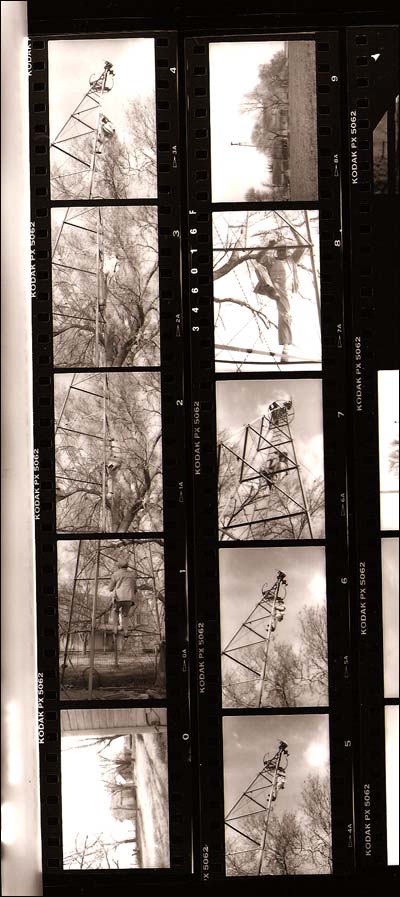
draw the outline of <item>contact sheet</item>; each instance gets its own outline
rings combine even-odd
[[[393,24],[359,26],[262,14],[220,22],[178,14],[174,20],[74,18],[73,25],[32,16],[29,48],[35,533],[36,537],[39,732],[44,893],[130,893],[136,882],[145,893],[264,893],[269,878],[276,893],[359,891],[372,872],[393,889],[397,872],[395,782],[398,735],[398,381],[392,300],[396,279],[394,225],[398,204],[398,31]]]

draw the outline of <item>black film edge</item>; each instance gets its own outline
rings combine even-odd
[[[93,708],[166,707],[168,718],[170,869],[134,869],[134,875],[142,881],[166,880],[189,873],[191,868],[191,775],[189,758],[190,728],[188,693],[187,604],[185,573],[186,566],[184,488],[184,446],[181,319],[179,170],[177,162],[179,131],[177,107],[177,43],[173,32],[132,35],[154,38],[155,64],[156,145],[158,197],[153,204],[158,220],[158,256],[159,278],[163,504],[163,532],[157,534],[164,547],[165,595],[165,641],[166,695],[163,699],[60,702],[58,609],[57,604],[57,545],[65,544],[57,533],[55,480],[53,320],[51,258],[51,211],[64,203],[51,202],[50,187],[48,40],[37,36],[30,42],[31,200],[31,277],[34,395],[34,474],[37,588],[38,678],[41,806],[44,882],[48,889],[64,883],[62,848],[61,761],[60,710]],[[131,886],[132,879],[126,870],[117,870],[120,888]],[[91,888],[103,882],[108,873],[91,871]],[[127,199],[114,205],[134,209],[140,202]],[[71,201],[78,208],[91,206],[91,200]],[[128,547],[134,544],[135,534],[130,532],[125,540]],[[64,538],[81,539],[82,529],[75,535],[73,530]],[[139,541],[151,540],[151,533],[140,533]],[[109,546],[117,534],[106,532]],[[81,873],[74,871],[68,875],[77,880]],[[113,203],[107,199],[103,204],[107,209]]]
[[[347,30],[348,84],[347,120],[347,141],[349,149],[349,197],[351,272],[349,305],[352,310],[351,358],[352,368],[352,505],[354,510],[352,531],[353,627],[359,694],[359,743],[355,795],[357,815],[357,859],[361,868],[384,867],[390,860],[387,849],[393,823],[387,816],[386,798],[397,789],[387,777],[385,758],[385,715],[390,704],[398,705],[398,687],[384,682],[385,647],[395,622],[385,621],[382,588],[387,558],[381,553],[398,541],[398,524],[386,514],[382,501],[385,483],[380,483],[380,452],[385,453],[385,445],[379,445],[379,429],[390,426],[379,390],[379,372],[398,375],[397,336],[393,299],[398,292],[398,268],[394,261],[396,254],[396,225],[399,209],[398,133],[399,76],[398,71],[399,36],[397,27],[354,28]],[[398,584],[390,589],[387,598],[389,605],[398,603]],[[395,385],[389,380],[382,386],[388,402]],[[388,673],[396,660],[388,659]],[[388,501],[394,485],[389,482]]]
[[[196,606],[199,727],[201,840],[198,857],[204,880],[225,875],[224,835],[224,768],[222,742],[223,711],[221,704],[221,655],[219,597],[219,563],[217,505],[218,477],[217,471],[216,390],[210,371],[214,370],[213,247],[211,171],[209,44],[214,40],[218,42],[240,40],[239,34],[214,37],[189,38],[186,42],[188,106],[188,162],[189,214],[188,218],[190,283],[192,368],[192,457],[195,495],[196,561],[194,589]],[[319,196],[313,207],[320,215],[323,409],[326,516],[326,558],[329,665],[330,766],[331,784],[333,872],[350,874],[354,868],[353,767],[352,738],[352,676],[350,660],[349,599],[347,529],[345,336],[344,331],[341,227],[341,206],[340,105],[341,75],[337,33],[330,31],[314,35],[316,50]],[[241,202],[240,206],[224,201],[223,208],[274,209],[274,203]],[[217,385],[234,377],[237,384],[245,382],[246,374],[216,375]],[[280,202],[276,208],[301,208],[301,203]],[[268,35],[253,37],[246,33],[242,40],[268,40]],[[269,381],[268,372],[246,375]],[[289,33],[283,36],[289,41],[299,39],[302,35]],[[230,554],[229,545],[219,552]]]

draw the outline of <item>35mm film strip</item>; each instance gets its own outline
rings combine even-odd
[[[161,869],[172,876],[191,869],[191,834],[185,521],[183,501],[184,481],[183,381],[179,244],[180,220],[178,163],[177,52],[175,35],[166,33],[59,40],[34,39],[30,46],[32,221],[31,225],[35,443],[34,467],[38,612],[38,680],[44,873],[50,876],[59,870],[79,870],[134,870],[140,878]],[[168,773],[179,768],[179,781]]]
[[[106,893],[116,886],[125,894],[137,881],[147,894],[162,888],[237,894],[243,885],[261,893],[271,875],[278,894],[300,886],[312,891],[395,865],[394,750],[398,727],[398,580],[394,579],[398,543],[398,413],[393,409],[398,381],[393,327],[394,220],[398,204],[398,31],[392,27],[308,29],[247,26],[239,28],[119,31],[59,33],[35,36],[29,44],[32,221],[31,228],[39,727],[44,879],[46,892]]]
[[[354,866],[351,694],[348,574],[344,334],[340,186],[341,155],[338,35],[329,33],[194,38],[187,41],[189,180],[189,248],[192,349],[193,457],[197,546],[195,584],[197,598],[202,877],[349,872]],[[318,827],[311,808],[317,799],[321,810]]]
[[[359,669],[360,723],[358,772],[355,795],[358,812],[358,860],[365,868],[398,864],[398,805],[396,775],[398,748],[398,619],[399,597],[398,574],[398,491],[398,388],[399,377],[396,327],[388,328],[387,323],[393,316],[391,296],[398,293],[398,267],[391,262],[395,249],[395,224],[399,210],[399,168],[398,155],[399,115],[398,30],[390,28],[351,28],[347,34],[348,57],[349,200],[351,227],[351,288],[353,323],[352,363],[354,518],[354,569],[356,602],[355,631]]]

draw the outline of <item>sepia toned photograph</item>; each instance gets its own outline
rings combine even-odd
[[[399,95],[388,101],[387,109],[373,128],[373,180],[374,194],[384,194],[397,193],[399,189],[399,160],[398,147],[399,125]]]
[[[217,371],[292,370],[321,370],[321,311],[319,245],[319,212],[305,210],[265,211],[217,212],[213,214],[213,266],[215,333],[215,362]]]
[[[380,501],[381,531],[399,530],[399,371],[392,370],[378,372],[378,409],[379,445]]]
[[[218,438],[217,450],[219,525],[220,541],[256,539],[279,540],[323,539],[325,528],[324,463],[321,379],[306,379],[241,380],[216,382],[216,397]]]
[[[383,538],[381,542],[382,582],[383,639],[384,675],[384,698],[399,698],[399,542],[398,538]]]
[[[60,694],[61,700],[144,699],[165,697],[165,600],[163,544],[161,540],[117,540],[60,540],[57,545],[58,567],[58,603]]]
[[[106,199],[153,198],[157,196],[156,152],[155,65],[154,39],[150,38],[130,38],[126,39],[50,40],[48,45],[49,71],[50,177],[52,199]]]
[[[385,742],[386,764],[386,802],[387,824],[387,865],[398,866],[399,862],[399,707],[387,705],[385,709]]]
[[[227,876],[332,874],[332,846],[329,741],[329,719],[327,714],[295,714],[293,715],[234,716],[224,717],[223,724],[225,830],[225,863]]]
[[[157,210],[150,206],[124,206],[106,207],[52,208],[52,288],[53,310],[53,345],[54,363],[56,367],[90,367],[157,366],[160,362],[158,230]]]
[[[54,378],[55,410],[56,511],[58,531],[80,533],[148,531],[157,532],[162,531],[161,395],[159,374],[153,372],[95,373],[56,374]]]
[[[313,40],[269,40],[219,42],[209,44],[212,202],[249,201],[318,200],[315,44]]]
[[[165,709],[136,708],[132,709],[70,709],[61,711],[61,777],[62,799],[63,869],[79,870],[168,868],[170,863],[167,746],[167,717]]]
[[[219,549],[221,641],[222,701],[224,708],[289,707],[328,706],[328,653],[326,596],[325,549],[321,547],[242,548]]]

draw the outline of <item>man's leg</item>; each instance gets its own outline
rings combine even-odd
[[[278,339],[281,346],[282,344],[282,353],[281,362],[287,360],[288,352],[288,346],[292,344],[293,340],[291,326],[292,321],[290,311],[290,303],[286,294],[284,294],[279,297],[277,304],[278,310]]]
[[[122,626],[125,638],[128,638],[129,633],[128,630],[129,620],[130,602],[124,601],[121,605]]]
[[[115,636],[116,636],[118,632],[119,616],[119,608],[118,604],[114,603],[113,610],[113,632]]]

